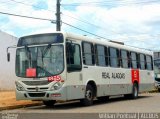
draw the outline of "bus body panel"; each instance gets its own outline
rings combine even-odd
[[[82,76],[80,75],[82,75],[81,72],[73,72],[71,73],[67,73],[67,79],[66,83],[67,87],[67,92],[68,98],[66,99],[70,100],[75,99],[79,99],[84,98],[84,94],[85,90],[83,89],[85,89],[85,85],[83,85],[83,83]]]
[[[154,77],[154,72],[152,71],[148,71],[140,70],[140,77],[139,92],[140,92],[153,90],[154,88],[154,82],[155,84]]]

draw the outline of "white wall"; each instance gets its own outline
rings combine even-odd
[[[15,73],[15,49],[9,49],[9,51],[11,54],[11,59],[9,63],[7,60],[7,53],[6,51],[8,46],[12,46],[17,44],[18,38],[15,37],[1,31],[0,32],[0,90],[11,90],[15,89],[15,87],[14,83],[16,78]]]

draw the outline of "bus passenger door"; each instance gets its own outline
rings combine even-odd
[[[67,68],[67,81],[66,79],[67,83],[67,98],[68,100],[73,99],[77,99],[82,98],[84,94],[82,78],[81,70],[82,68],[81,57],[81,53],[80,46],[77,42],[76,44],[74,43],[69,42],[69,44],[67,41],[66,46],[66,52]]]

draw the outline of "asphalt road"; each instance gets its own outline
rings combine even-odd
[[[97,100],[94,101],[94,105],[92,106],[86,107],[80,106],[82,105],[78,101],[63,103],[59,103],[57,104],[53,107],[47,107],[43,105],[41,106],[36,106],[23,108],[12,110],[6,110],[1,112],[1,114],[0,119],[5,119],[9,116],[13,119],[33,119],[31,118],[38,119],[51,119],[49,118],[56,119],[64,119],[62,118],[69,119],[99,119],[101,118],[106,119],[131,118],[133,119],[134,117],[138,119],[144,118],[146,119],[150,118],[154,119],[160,119],[160,93],[142,93],[144,94],[140,94],[138,99],[134,100],[126,99],[124,97],[112,98],[109,101],[105,102],[101,102]],[[109,115],[112,114],[114,115]]]

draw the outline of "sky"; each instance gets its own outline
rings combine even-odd
[[[119,41],[131,46],[148,49],[155,51],[160,50],[160,0],[61,0],[61,15],[62,21],[80,29],[87,31],[87,32],[82,31],[62,23],[62,28],[61,26],[62,31],[74,33],[89,36],[87,37],[97,38],[99,37],[86,33],[88,32],[92,33],[105,38],[105,39]],[[20,15],[47,19],[56,20],[55,14],[56,12],[56,0],[0,0],[0,12],[3,12]],[[50,21],[39,20],[24,18],[13,16],[5,15],[0,13],[0,30],[8,33],[17,37],[20,37],[25,35],[37,33],[52,32],[56,31],[56,25]]]

